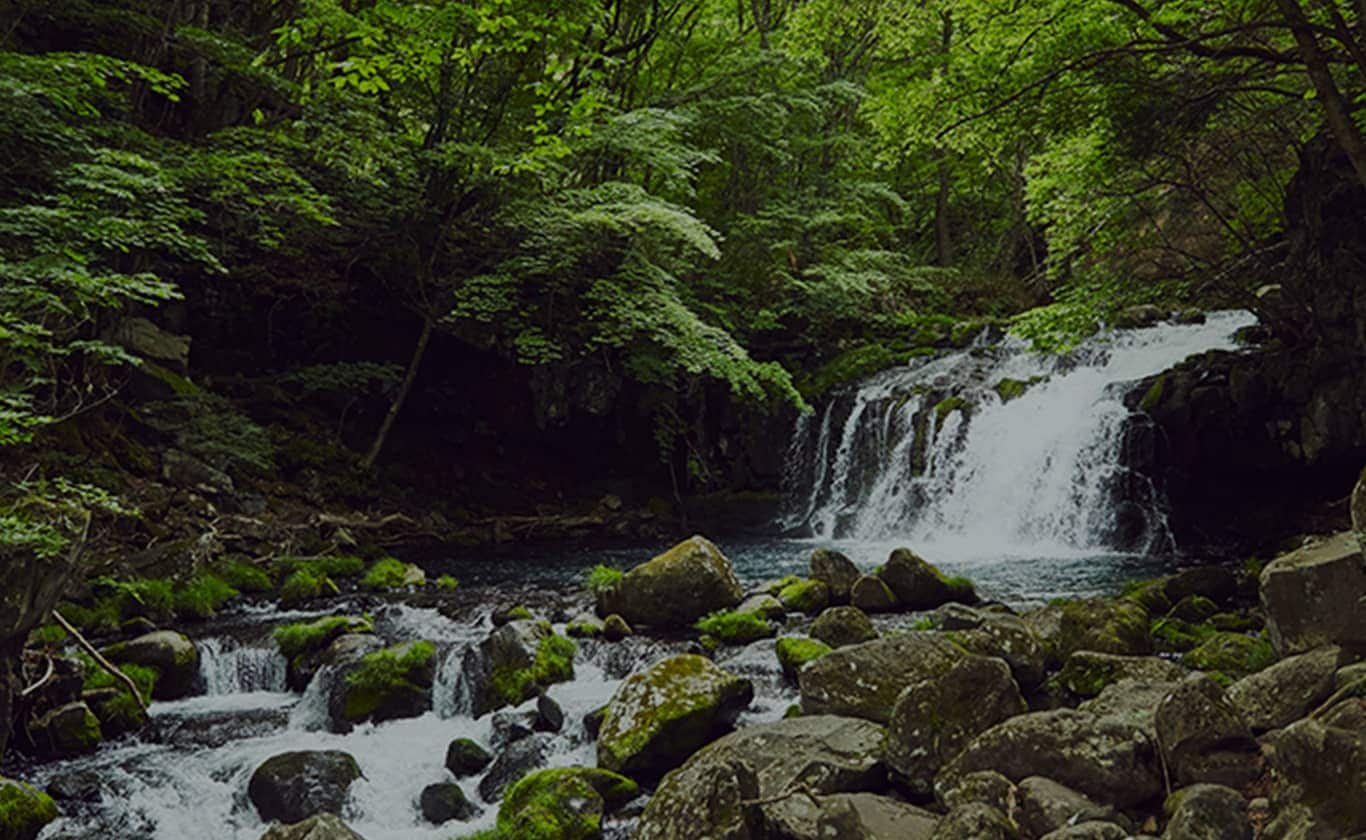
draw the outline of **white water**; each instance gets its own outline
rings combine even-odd
[[[1160,496],[1150,482],[1125,467],[1122,450],[1133,413],[1123,404],[1135,381],[1166,370],[1196,353],[1234,347],[1233,333],[1255,319],[1245,312],[1216,313],[1203,325],[1165,325],[1139,330],[1105,332],[1063,357],[1033,353],[1013,339],[994,347],[980,346],[878,374],[825,406],[818,420],[800,419],[789,465],[789,528],[805,528],[822,540],[909,544],[941,558],[962,563],[1007,557],[1054,557],[1148,550],[1168,543]],[[992,389],[1005,378],[1033,383],[1023,395],[1005,403]],[[935,411],[940,400],[959,395],[972,405],[970,413]]]
[[[286,662],[274,644],[267,641],[268,647],[242,646],[232,639],[204,639],[199,645],[201,674],[207,695],[228,695],[255,692],[283,692],[286,687]]]

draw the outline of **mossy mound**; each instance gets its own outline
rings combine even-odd
[[[905,608],[911,610],[929,610],[949,602],[973,604],[978,602],[972,582],[966,578],[945,576],[938,568],[907,548],[898,548],[892,552],[887,562],[876,574],[889,588],[899,603]]]
[[[580,767],[571,767],[537,771],[526,776],[510,788],[498,811],[496,836],[521,840],[588,840],[601,837],[601,819],[604,813],[622,805],[638,794],[638,788],[631,780],[609,771]]]
[[[787,584],[779,590],[776,597],[786,609],[814,615],[822,611],[830,602],[829,587],[821,581],[799,578]]]
[[[435,671],[435,646],[429,641],[413,641],[399,644],[367,654],[338,681],[329,704],[334,724],[343,731],[356,723],[368,720],[376,722],[420,715],[431,706],[431,689]]]
[[[1187,667],[1202,671],[1226,674],[1248,674],[1260,671],[1274,663],[1277,657],[1270,643],[1263,639],[1240,633],[1216,632],[1194,649],[1185,654],[1181,660]]]
[[[1138,602],[1125,599],[1092,598],[1067,601],[1061,605],[1057,638],[1045,641],[1054,643],[1055,650],[1051,651],[1061,662],[1078,650],[1085,650],[1122,655],[1140,655],[1150,653],[1149,612]]]
[[[51,797],[27,784],[0,777],[0,840],[34,840],[44,827],[58,817],[58,811]]]
[[[385,557],[375,562],[366,573],[361,582],[364,588],[374,591],[387,591],[425,585],[426,579],[422,569],[414,564],[406,563],[392,557]]]
[[[312,621],[282,625],[274,630],[273,637],[282,655],[289,659],[323,650],[337,637],[346,633],[373,633],[373,623],[369,618],[339,615],[320,618]]]
[[[776,629],[772,623],[758,613],[735,610],[713,612],[697,622],[695,626],[699,632],[716,639],[723,644],[742,645],[775,635]]]
[[[823,642],[813,639],[789,636],[778,639],[775,645],[775,651],[783,672],[787,677],[795,679],[803,666],[831,652],[833,648]]]

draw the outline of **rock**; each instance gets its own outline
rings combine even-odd
[[[0,840],[34,840],[45,826],[57,818],[58,811],[51,797],[25,783],[0,777]]]
[[[278,821],[286,823],[296,823],[322,812],[339,814],[346,802],[351,784],[363,774],[352,755],[341,751],[323,751],[299,751],[280,754],[268,759],[253,772],[248,785],[248,795],[263,821]]]
[[[1090,821],[1113,821],[1117,815],[1112,807],[1100,804],[1072,789],[1044,777],[1030,777],[1021,781],[1018,787],[1019,814],[1017,818],[1021,828],[1031,836],[1039,837],[1062,828]]]
[[[1127,307],[1115,315],[1112,326],[1121,329],[1134,329],[1155,326],[1167,318],[1168,313],[1156,306],[1145,304]]]
[[[893,551],[878,575],[887,585],[903,607],[910,610],[928,610],[950,601],[972,604],[977,600],[971,582],[961,578],[946,578],[937,568],[906,548],[900,548]]]
[[[1277,817],[1262,836],[1273,839],[1349,837],[1366,831],[1366,737],[1363,733],[1330,727],[1318,720],[1305,719],[1266,736],[1267,753],[1276,781],[1271,798]]]
[[[795,679],[804,665],[831,652],[832,648],[823,642],[799,637],[782,637],[775,642],[775,651],[781,668],[785,676]]]
[[[369,635],[373,629],[373,622],[364,616],[330,615],[315,620],[279,626],[274,630],[274,639],[282,655],[287,661],[286,681],[291,690],[303,692],[326,657],[332,665],[357,660],[359,656],[350,657],[350,653],[362,647],[367,648],[360,653],[366,653],[383,646],[377,639]],[[349,633],[356,637],[333,651],[332,644]]]
[[[233,480],[228,474],[190,455],[175,449],[168,449],[162,455],[162,478],[175,487],[194,491],[211,496],[231,494],[234,489]]]
[[[878,577],[870,575],[861,575],[854,583],[851,588],[851,604],[867,613],[873,614],[894,611],[899,606],[896,597],[888,585]]]
[[[419,716],[431,708],[431,693],[435,672],[435,645],[426,641],[409,641],[366,654],[357,662],[343,669],[334,683],[329,699],[329,711],[334,731],[347,732],[355,724],[365,721],[377,722]]]
[[[30,724],[28,728],[36,752],[40,757],[56,759],[73,757],[95,752],[103,738],[99,721],[85,702],[77,701],[52,709]]]
[[[1354,534],[1342,533],[1331,538],[1278,558],[1267,565],[1260,576],[1260,596],[1272,645],[1283,656],[1327,645],[1340,645],[1366,649],[1366,612],[1362,600],[1366,595],[1366,562]]]
[[[822,800],[815,816],[814,824],[795,813],[785,820],[776,819],[776,807],[766,812],[767,825],[777,825],[781,833],[783,826],[792,825],[800,830],[810,825],[810,833],[805,835],[789,830],[784,836],[817,840],[824,838],[838,838],[844,840],[931,840],[940,820],[936,814],[890,798],[869,793],[833,794]],[[804,797],[793,797],[780,804],[791,810],[814,807],[812,801]]]
[[[338,636],[319,653],[294,657],[287,670],[287,684],[295,691],[304,692],[317,672],[326,666],[338,672],[344,671],[360,661],[365,655],[383,649],[384,643],[377,637],[368,632],[362,633],[352,633],[348,632]]]
[[[471,648],[465,656],[462,666],[470,687],[473,714],[478,717],[509,705],[518,705],[536,695],[538,688],[573,677],[574,643],[565,637],[555,635],[547,622],[515,620],[493,630],[476,648]]]
[[[1281,728],[1307,715],[1333,692],[1335,673],[1343,658],[1341,648],[1325,647],[1307,653],[1287,658],[1263,670],[1235,682],[1226,690],[1226,697],[1253,731],[1260,732]]]
[[[1182,664],[1193,669],[1239,676],[1260,671],[1275,661],[1275,654],[1270,644],[1259,638],[1236,632],[1219,632],[1210,636],[1193,649],[1182,656]]]
[[[633,629],[621,615],[613,614],[608,616],[604,621],[603,638],[609,642],[615,642],[634,635]]]
[[[585,612],[575,616],[566,625],[565,631],[568,636],[576,638],[595,638],[604,634],[604,621],[593,614]]]
[[[826,608],[830,601],[829,591],[825,584],[819,581],[807,579],[798,579],[784,586],[777,594],[777,598],[787,610],[816,615]]]
[[[537,699],[534,725],[535,731],[548,732],[558,732],[563,728],[564,714],[562,707],[548,695],[542,692]]]
[[[771,808],[743,808],[739,800],[775,797],[801,781],[819,795],[884,789],[886,783],[885,770],[875,755],[885,732],[882,727],[864,720],[826,716],[806,716],[743,728],[707,745],[665,777],[640,818],[635,835],[638,840],[663,840],[689,836],[759,838],[758,825]],[[785,816],[786,824],[806,823],[801,814]],[[819,813],[806,815],[818,820]]]
[[[493,758],[481,745],[469,738],[457,738],[450,743],[446,755],[445,766],[457,779],[475,775],[488,766]]]
[[[688,627],[707,614],[736,606],[744,596],[730,563],[715,545],[701,536],[694,536],[650,560],[628,571],[617,585],[600,596],[599,614],[618,614],[630,624],[666,627]]]
[[[460,786],[452,783],[438,783],[429,785],[422,790],[419,799],[419,806],[424,818],[430,823],[439,825],[452,820],[468,821],[481,813],[477,806],[469,802]]]
[[[1067,601],[1060,608],[1055,652],[1059,661],[1065,662],[1075,651],[1084,650],[1122,655],[1134,655],[1147,654],[1150,650],[1148,613],[1139,603],[1125,599],[1092,598]]]
[[[1177,602],[1167,613],[1166,618],[1197,624],[1206,621],[1219,612],[1218,606],[1211,600],[1203,596],[1197,595],[1189,595]]]
[[[1164,808],[1170,819],[1162,836],[1163,840],[1252,840],[1253,832],[1248,816],[1247,804],[1239,792],[1227,787],[1209,784],[1197,784],[1178,790],[1166,799]]]
[[[348,827],[339,817],[329,813],[315,815],[305,820],[291,825],[273,825],[259,840],[363,840],[365,839]]]
[[[766,593],[761,593],[748,598],[735,608],[735,613],[753,613],[767,620],[780,621],[786,616],[786,610],[782,603],[774,596]]]
[[[823,548],[816,548],[810,557],[810,578],[822,582],[827,586],[832,604],[849,604],[854,584],[860,576],[859,570],[848,557],[834,550]]]
[[[890,720],[893,708],[902,691],[913,683],[934,680],[967,655],[945,638],[932,633],[914,632],[884,638],[836,650],[814,661],[799,672],[802,711],[806,714],[832,714],[859,717],[885,724]]]
[[[1019,834],[1016,826],[1002,810],[980,802],[972,802],[954,808],[941,820],[932,836],[932,840],[1018,840]]]
[[[808,631],[812,637],[834,648],[857,644],[877,638],[878,634],[867,614],[854,606],[837,606],[825,610],[819,614]]]
[[[884,761],[914,797],[927,798],[933,795],[935,776],[941,767],[954,758],[972,738],[1003,720],[1027,711],[1027,706],[1006,664],[1000,659],[965,655],[934,676],[911,683],[900,694],[893,709],[883,750]]]
[[[1125,840],[1130,837],[1130,833],[1114,823],[1095,821],[1089,821],[1083,823],[1058,829],[1045,835],[1039,840]]]
[[[153,690],[153,698],[157,700],[173,700],[182,698],[193,692],[199,679],[199,654],[193,643],[184,635],[171,631],[156,631],[106,648],[102,653],[116,664],[134,664],[155,668],[160,675]]]
[[[1100,695],[1081,704],[1079,709],[1097,716],[1112,718],[1141,729],[1151,737],[1156,738],[1155,717],[1157,706],[1176,686],[1176,682],[1164,682],[1154,683],[1126,679],[1112,684],[1103,689]]]
[[[490,765],[486,774],[479,782],[478,793],[485,802],[495,802],[503,796],[504,789],[532,771],[545,766],[550,753],[552,736],[545,734],[534,734],[508,745]]]
[[[492,735],[492,743],[495,749],[500,748],[530,735],[535,731],[534,726],[537,714],[533,711],[501,711],[494,714],[491,719]]]
[[[1112,719],[1098,717],[1071,709],[1029,713],[1010,718],[976,737],[936,778],[936,792],[952,789],[963,776],[976,771],[993,770],[1016,782],[1032,776],[1044,776],[1072,788],[1097,801],[1123,808],[1148,800],[1162,791],[1162,782],[1153,745],[1140,728]]]
[[[1334,676],[1334,690],[1337,691],[1366,678],[1366,661],[1343,666],[1338,669]]]
[[[605,719],[608,707],[605,705],[585,713],[582,719],[583,726],[585,731],[589,737],[595,740],[601,730],[602,723]]]
[[[143,317],[131,317],[123,320],[115,327],[112,337],[115,342],[140,358],[158,363],[179,374],[187,374],[191,337],[172,333]]]
[[[1166,683],[1178,681],[1189,672],[1175,663],[1152,656],[1123,656],[1092,651],[1077,651],[1070,656],[1061,672],[1057,676],[1058,682],[1075,696],[1088,698],[1098,696],[1107,685],[1126,679],[1149,683]]]
[[[940,803],[944,808],[951,811],[972,803],[982,803],[1003,813],[1015,810],[1016,786],[1008,778],[994,771],[980,771],[967,774],[958,780],[954,787],[941,793]]]
[[[1016,681],[1025,693],[1031,692],[1043,682],[1046,673],[1047,659],[1044,649],[1033,632],[1020,617],[1010,614],[972,610],[976,619],[972,626],[956,632],[955,640],[971,652],[1004,660],[1009,666]],[[965,620],[966,616],[959,615],[959,620]],[[961,610],[970,610],[965,607],[957,607]],[[945,625],[945,629],[955,629]]]
[[[752,682],[724,671],[703,657],[687,654],[668,658],[625,679],[613,697],[597,739],[598,766],[644,780],[658,777],[731,727],[739,713],[749,706],[754,694]]]
[[[535,617],[525,605],[518,603],[513,604],[505,604],[495,607],[490,614],[490,620],[495,629],[514,621],[534,621]]]
[[[1225,699],[1223,689],[1205,674],[1192,674],[1181,682],[1159,703],[1155,718],[1156,735],[1174,784],[1181,786],[1199,783],[1210,783],[1239,787],[1260,776],[1259,748],[1246,724],[1233,706]]]
[[[1366,697],[1358,696],[1344,699],[1328,707],[1318,718],[1325,726],[1335,728],[1361,732],[1366,730]],[[1366,682],[1357,686],[1359,693],[1366,694]]]
[[[601,837],[601,819],[604,813],[619,807],[637,795],[638,789],[631,780],[607,771],[590,768],[571,767],[537,771],[519,781],[509,789],[498,814],[497,827],[500,836],[522,840],[595,840]]]

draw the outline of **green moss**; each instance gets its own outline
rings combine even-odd
[[[1238,633],[1216,632],[1182,658],[1183,665],[1197,670],[1247,674],[1262,670],[1276,661],[1276,656],[1269,642],[1264,639]]]
[[[450,574],[443,574],[436,579],[434,583],[437,588],[447,591],[454,591],[458,588],[459,584],[458,580]]]
[[[1046,380],[1048,377],[1036,376],[1025,380],[1021,380],[1005,377],[992,387],[1003,403],[1007,403],[1024,395],[1030,387]]]
[[[1209,623],[1192,623],[1176,618],[1163,618],[1152,622],[1150,631],[1155,647],[1162,652],[1184,652],[1196,647],[1218,631]]]
[[[222,579],[241,592],[258,593],[271,592],[275,585],[271,575],[263,568],[246,561],[234,561],[224,566],[219,573]]]
[[[868,343],[846,350],[807,376],[799,378],[796,386],[804,398],[813,399],[842,384],[854,381],[905,362],[908,357],[907,353],[897,353],[881,343]]]
[[[63,645],[68,638],[68,633],[58,624],[47,624],[33,629],[29,634],[26,644],[30,646],[54,648]]]
[[[57,818],[58,812],[55,804],[51,797],[25,783],[0,778],[0,838],[19,840],[27,840],[37,835],[41,828]]]
[[[941,573],[940,577],[949,588],[950,599],[959,602],[972,602],[975,598],[975,586],[971,580],[963,576],[944,577]]]
[[[1171,603],[1166,591],[1166,586],[1171,577],[1160,577],[1158,578],[1125,582],[1121,592],[1121,597],[1139,604],[1151,613],[1158,614],[1164,614],[1170,609]]]
[[[1140,409],[1144,412],[1150,412],[1159,405],[1161,404],[1164,394],[1167,378],[1166,374],[1162,374],[1155,379],[1146,392],[1140,403]]]
[[[934,629],[935,623],[933,618],[926,616],[922,616],[910,624],[910,629],[914,631],[928,631]]]
[[[314,574],[331,578],[351,578],[360,576],[365,570],[365,562],[360,556],[349,555],[321,555],[309,557],[291,556],[281,558],[278,562],[279,567],[287,572],[306,570]]]
[[[779,580],[772,583],[765,589],[766,593],[774,596],[778,596],[780,592],[788,587],[803,581],[803,578],[795,574],[785,576]]]
[[[416,641],[397,645],[365,655],[354,669],[346,675],[347,690],[343,704],[343,716],[349,721],[358,721],[370,715],[380,708],[386,698],[397,692],[411,692],[420,693],[425,690],[413,680],[413,673],[430,668],[435,654],[435,645],[426,641]]]
[[[1253,632],[1261,629],[1262,623],[1253,616],[1235,613],[1219,613],[1210,617],[1207,623],[1216,630],[1228,632]]]
[[[362,581],[362,586],[367,589],[377,591],[398,589],[406,586],[409,572],[409,566],[396,558],[386,557],[375,562],[365,575]]]
[[[124,688],[124,694],[128,694],[125,684],[106,670],[100,667],[85,654],[81,654],[80,658],[84,667],[83,691],[90,691],[108,688]],[[161,675],[155,668],[129,663],[118,666],[120,670],[136,684],[144,702],[150,702],[153,690]]]
[[[775,629],[769,621],[756,613],[725,610],[711,613],[698,621],[694,626],[699,632],[713,636],[724,644],[741,645],[771,636],[775,633]]]
[[[829,591],[827,586],[820,581],[804,579],[798,579],[779,590],[777,595],[778,599],[787,609],[800,611],[810,614],[818,613],[828,605],[829,599]]]
[[[169,579],[156,579],[117,580],[108,577],[95,580],[96,612],[107,611],[111,608],[118,614],[120,620],[137,617],[143,617],[155,621],[166,621],[173,617],[175,604],[174,585]]]
[[[532,664],[524,668],[503,667],[496,669],[490,676],[490,686],[510,704],[515,705],[530,697],[538,685],[542,687],[574,679],[573,663],[577,647],[571,639],[553,634],[542,639],[539,643]]]
[[[1204,621],[1218,613],[1218,607],[1209,598],[1198,595],[1188,595],[1182,599],[1168,611],[1168,617],[1196,623]]]
[[[622,570],[599,564],[588,572],[585,583],[587,589],[595,595],[600,595],[614,590],[620,583],[624,576]]]
[[[534,617],[531,611],[525,605],[516,605],[507,611],[506,616],[510,621],[533,620]]]
[[[963,396],[952,396],[942,400],[936,404],[933,410],[937,425],[942,425],[947,416],[955,411],[960,411],[965,417],[971,413],[971,405]]]
[[[202,572],[183,584],[176,592],[174,598],[175,609],[178,616],[205,619],[213,616],[222,605],[241,594],[238,590],[217,576]]]
[[[784,674],[794,678],[806,663],[816,660],[833,651],[829,645],[814,639],[795,637],[784,637],[776,640],[775,651]]]
[[[284,657],[291,659],[299,655],[323,649],[339,636],[348,633],[368,633],[373,631],[373,623],[367,617],[339,616],[328,616],[309,622],[287,624],[276,628],[272,635]]]
[[[328,594],[338,594],[339,590],[334,581],[329,577],[307,568],[301,568],[289,574],[282,584],[279,592],[281,604],[293,605]]]
[[[539,840],[584,840],[600,836],[600,816],[603,811],[612,812],[640,794],[637,784],[624,776],[598,768],[569,767],[541,770],[528,774],[509,788],[499,809],[496,828],[503,836]],[[596,799],[598,803],[583,806]]]
[[[109,599],[98,599],[91,605],[87,605],[65,602],[58,605],[57,609],[66,618],[87,635],[98,635],[117,631],[121,623],[121,616],[117,604]]]

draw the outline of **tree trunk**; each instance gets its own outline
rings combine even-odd
[[[1293,34],[1297,48],[1324,112],[1330,132],[1346,153],[1360,182],[1366,187],[1366,142],[1352,118],[1348,104],[1337,85],[1311,26],[1297,0],[1278,0],[1278,4]]]
[[[935,225],[936,237],[936,265],[943,267],[949,267],[953,260],[953,247],[949,220],[951,191],[952,183],[947,150],[940,149],[935,152],[937,163],[938,187],[936,201]]]
[[[389,408],[377,434],[369,450],[360,464],[364,471],[370,471],[377,459],[412,387],[430,339],[434,324],[433,319],[429,316],[424,316],[422,329],[400,388]]]

